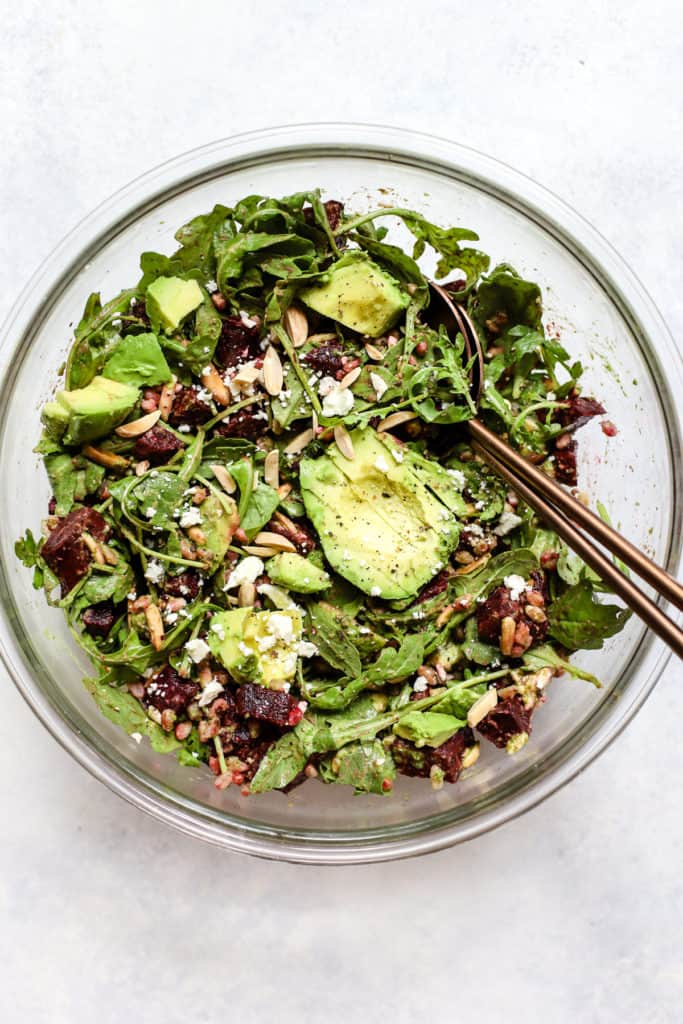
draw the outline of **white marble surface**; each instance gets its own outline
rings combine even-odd
[[[431,1017],[531,1024],[661,1024],[683,1020],[681,947],[683,826],[680,739],[683,716],[683,671],[672,664],[649,703],[615,746],[569,787],[521,820],[469,845],[415,862],[339,870],[277,865],[224,855],[172,833],[121,802],[77,767],[38,725],[2,673],[5,707],[0,754],[0,1018],[4,1024],[57,1024],[239,1020],[408,1022]],[[187,148],[229,133],[291,121],[326,119],[370,120],[429,130],[479,147],[535,176],[583,211],[635,267],[679,336],[683,331],[681,268],[683,24],[678,0],[557,3],[495,0],[473,5],[444,0],[387,4],[348,0],[340,7],[303,1],[235,3],[146,0],[109,6],[78,0],[27,0],[22,4],[3,3],[0,72],[0,266],[3,315],[38,261],[90,207],[140,171]]]

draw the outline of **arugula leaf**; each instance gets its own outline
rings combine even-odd
[[[109,352],[120,339],[119,331],[112,326],[112,322],[124,314],[129,314],[131,300],[137,295],[137,288],[124,290],[103,306],[99,293],[92,293],[87,300],[83,315],[74,333],[74,341],[68,356],[65,374],[65,385],[68,390],[82,388],[89,384],[102,366]]]
[[[186,483],[179,474],[157,471],[156,477],[149,474],[142,478],[139,484],[130,490],[131,495],[138,504],[142,520],[152,528],[156,527],[167,530],[175,530],[179,522],[175,514],[182,505]]]
[[[324,602],[317,602],[308,604],[307,613],[310,623],[309,632],[317,646],[321,657],[333,668],[344,673],[346,677],[354,678],[360,674],[362,668],[359,655],[353,643],[349,640],[344,619],[332,605]]]
[[[257,262],[264,262],[275,254],[291,256],[313,256],[316,250],[311,242],[294,233],[274,234],[246,231],[224,241],[217,248],[217,264],[216,277],[220,290],[224,292],[229,291],[231,281],[241,276],[245,263],[245,259],[258,253]]]
[[[466,724],[467,712],[486,690],[486,683],[484,682],[476,686],[468,686],[466,681],[462,683],[456,683],[449,687],[445,695],[434,705],[433,711],[450,715],[463,720],[462,725]],[[421,702],[417,702],[418,707]]]
[[[269,522],[278,506],[280,499],[276,490],[265,483],[259,482],[251,493],[244,513],[240,518],[240,525],[250,540]]]
[[[152,333],[142,333],[122,338],[111,351],[102,369],[102,376],[112,380],[138,387],[151,386],[168,383],[172,379],[172,375],[164,356],[156,336]]]
[[[279,395],[274,397],[270,402],[274,420],[283,428],[287,428],[294,420],[310,417],[310,408],[304,400],[305,390],[294,368],[290,363],[286,364],[283,386],[281,393],[285,396],[282,400]]]
[[[376,662],[351,679],[342,679],[339,683],[330,684],[327,680],[317,684],[311,681],[304,686],[307,697],[315,707],[328,710],[336,710],[344,708],[361,692],[370,687],[379,687],[401,681],[418,670],[424,658],[425,637],[421,634],[410,634],[404,637],[399,648],[385,647]],[[320,640],[316,635],[316,644]]]
[[[464,363],[464,340],[459,333],[454,341],[450,339],[442,326],[436,340],[432,342],[431,351],[423,366],[414,372],[407,385],[407,392],[413,409],[426,422],[444,424],[461,422],[475,416],[476,410],[470,394],[470,387],[467,367]]]
[[[126,689],[118,689],[102,681],[92,678],[85,678],[84,684],[105,717],[120,727],[128,734],[138,733],[148,737],[154,750],[160,753],[165,753],[178,749],[181,745],[172,733],[167,733],[147,716],[141,704]]]
[[[504,326],[506,331],[520,324],[532,328],[540,329],[542,313],[541,291],[536,283],[524,280],[510,264],[499,264],[485,277],[479,283],[475,297],[471,304],[471,310],[476,320],[484,328],[487,322],[499,314],[505,314]]]
[[[39,551],[39,544],[34,537],[31,530],[27,529],[24,536],[15,542],[14,549],[17,558],[22,562],[25,567],[30,568],[36,567]]]
[[[601,682],[592,674],[561,658],[549,644],[546,644],[529,649],[523,656],[524,665],[532,671],[536,672],[545,667],[560,668],[572,676],[591,682],[598,688],[602,686]]]
[[[590,582],[582,581],[567,590],[561,597],[553,602],[548,610],[549,634],[569,650],[587,649],[592,650],[601,648],[605,640],[620,631],[632,613],[615,605],[599,603],[595,600]]]
[[[249,788],[251,793],[261,793],[274,789],[281,789],[293,781],[306,765],[308,757],[302,746],[296,731],[292,731],[279,738],[268,750],[259,765],[258,769],[251,782]]]
[[[105,468],[82,457],[61,453],[44,457],[44,463],[55,499],[55,514],[59,516],[67,515],[73,507],[75,502],[80,502],[89,494],[96,493],[105,476]]]
[[[215,275],[216,263],[214,248],[216,235],[222,238],[234,230],[231,220],[232,210],[218,203],[210,213],[195,217],[176,232],[175,238],[182,245],[173,258],[184,271],[195,270],[200,271],[206,281]]]
[[[321,761],[318,767],[319,775],[323,782],[352,785],[357,793],[372,793],[387,796],[391,788],[391,784],[396,776],[396,768],[390,753],[379,739],[365,741],[358,741],[341,748],[336,754],[327,757]]]

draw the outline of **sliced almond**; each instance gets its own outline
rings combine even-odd
[[[231,396],[221,376],[216,368],[213,364],[209,363],[202,371],[201,378],[203,386],[209,391],[216,402],[225,407],[229,405],[232,401]]]
[[[317,333],[309,336],[307,340],[311,345],[318,345],[337,340],[337,335],[334,333]]]
[[[161,613],[157,605],[151,603],[145,608],[144,612],[148,627],[150,637],[150,641],[155,650],[160,650],[164,640],[164,627]]]
[[[491,557],[490,553],[488,553],[476,559],[454,571],[456,576],[463,576],[474,572],[485,565],[489,561]]]
[[[319,420],[316,412],[314,410],[311,417],[312,428],[317,435],[319,428]]]
[[[267,531],[261,531],[254,539],[255,544],[271,548],[275,550],[296,553],[296,547],[289,538],[273,532]]]
[[[119,436],[125,438],[130,438],[137,437],[144,433],[155,425],[161,416],[161,411],[158,409],[133,421],[125,423],[115,429],[115,433]]]
[[[279,488],[279,451],[274,449],[267,454],[264,464],[264,482],[275,489]]]
[[[247,554],[268,558],[273,556],[276,552],[273,548],[260,545],[250,544],[252,545],[244,545],[243,549]]]
[[[160,396],[158,409],[162,420],[167,421],[169,417],[175,394],[175,389],[176,379],[174,376],[171,382],[163,386]]]
[[[470,708],[467,714],[467,722],[470,728],[475,728],[498,703],[498,694],[496,689],[492,688],[487,690]]]
[[[114,469],[127,469],[129,464],[128,460],[111,452],[105,451],[90,445],[85,445],[82,450],[82,454],[94,462],[107,468]]]
[[[524,608],[525,613],[529,619],[538,624],[544,623],[547,617],[541,608],[528,604]]]
[[[279,496],[281,501],[288,497],[292,490],[292,486],[289,482],[285,484],[281,484],[277,489],[278,496]]]
[[[150,468],[150,462],[147,460],[141,460],[136,463],[134,469],[135,475],[139,477],[145,474]]]
[[[292,305],[285,312],[283,318],[283,325],[295,348],[301,347],[306,341],[308,337],[308,321],[306,315],[300,307]]]
[[[107,545],[101,542],[100,547],[105,561],[108,565],[115,566],[119,563],[119,557],[117,552]]]
[[[461,759],[461,767],[464,769],[471,767],[478,761],[480,754],[480,743],[476,743],[465,750]]]
[[[225,466],[218,464],[211,464],[210,467],[215,477],[223,488],[228,494],[233,494],[235,491],[237,486],[232,476]]]
[[[231,379],[231,383],[236,386],[241,390],[246,390],[252,386],[262,375],[262,371],[260,368],[247,366],[240,369]]]
[[[353,460],[356,456],[351,438],[347,430],[341,423],[334,427],[333,436],[337,447],[343,456],[349,460]]]
[[[276,349],[271,344],[264,355],[263,370],[264,385],[267,392],[272,396],[278,395],[282,389],[284,380],[282,364],[280,358]]]
[[[89,533],[85,532],[80,536],[93,556],[94,561],[98,564],[103,565],[105,564],[105,559],[104,554],[100,545]]]
[[[338,384],[338,388],[341,390],[350,388],[358,379],[362,371],[362,367],[358,366],[347,373]]]
[[[284,449],[284,454],[296,454],[304,450],[304,449],[315,437],[314,431],[310,428],[308,428],[296,436]]]
[[[377,431],[387,431],[412,420],[417,418],[417,413],[405,411],[400,411],[389,415],[377,425]]]
[[[244,581],[240,586],[238,593],[238,605],[241,607],[251,607],[254,605],[256,598],[256,588],[253,582]]]
[[[368,357],[374,361],[378,362],[382,361],[384,357],[384,353],[378,348],[370,343],[366,343],[364,347]]]
[[[511,616],[506,616],[501,620],[500,647],[501,652],[505,658],[511,655],[513,646],[516,629],[516,624],[515,619]]]

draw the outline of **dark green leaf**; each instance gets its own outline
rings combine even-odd
[[[569,588],[560,598],[552,603],[548,611],[549,631],[550,635],[569,650],[587,649],[591,650],[601,648],[605,640],[619,632],[632,613],[615,605],[599,603],[595,598],[590,583],[583,581]]]

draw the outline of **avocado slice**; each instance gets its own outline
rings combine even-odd
[[[172,380],[172,375],[156,336],[152,332],[124,337],[116,346],[104,365],[102,375],[106,378],[139,387],[145,386],[149,387],[167,383]]]
[[[51,437],[62,440],[64,444],[82,444],[107,435],[127,417],[139,399],[139,388],[97,375],[85,388],[58,392],[53,401],[46,404],[41,413],[41,419]]]
[[[295,675],[298,656],[298,648],[302,633],[302,618],[299,610],[266,611],[254,612],[252,608],[238,608],[213,615],[208,642],[212,652],[237,682],[254,682],[273,689],[282,689]]]
[[[187,280],[176,277],[160,277],[149,284],[146,294],[146,301],[147,311],[153,321],[157,321],[169,332],[175,330],[186,316],[195,310],[203,301],[204,295],[197,281],[193,279]]]
[[[328,589],[332,583],[329,574],[317,566],[313,562],[299,554],[284,552],[271,558],[266,562],[265,569],[272,582],[287,589],[300,593],[315,593]]]
[[[328,269],[327,283],[303,289],[298,296],[310,308],[323,315],[331,318],[361,334],[377,338],[396,324],[409,302],[409,296],[401,287],[398,281],[361,252],[349,252]]]
[[[467,724],[451,715],[436,712],[415,710],[403,716],[393,729],[395,734],[414,743],[416,747],[428,746],[437,747],[444,743]]]
[[[368,427],[351,433],[355,456],[353,460],[346,459],[333,444],[321,458],[302,460],[300,467],[300,487],[306,511],[318,533],[325,556],[335,571],[370,596],[392,599],[410,598],[439,571],[457,545],[461,524],[431,484],[443,482],[441,468],[435,462],[431,479],[428,459],[416,468],[412,463],[409,450],[400,446],[389,434],[379,434]]]
[[[211,493],[199,506],[201,518],[201,529],[205,538],[201,545],[203,556],[210,558],[210,571],[217,569],[225,557],[234,534],[239,525],[239,517],[236,503],[227,495],[221,499]]]

